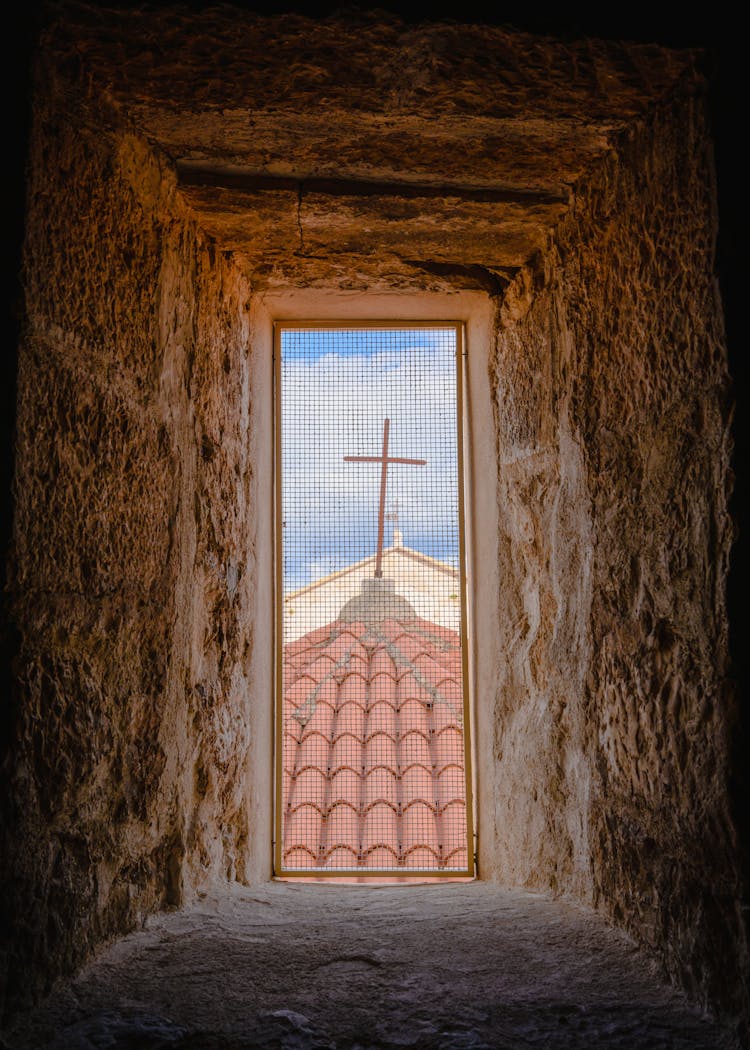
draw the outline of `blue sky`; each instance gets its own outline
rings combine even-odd
[[[376,551],[380,464],[345,463],[344,455],[381,455],[384,418],[391,419],[389,455],[427,459],[427,466],[391,465],[388,471],[387,511],[398,505],[399,525],[407,545],[444,560],[458,563],[455,348],[454,329],[284,329],[282,333],[282,413],[284,588],[287,592]],[[386,522],[385,544],[391,543],[392,523]]]

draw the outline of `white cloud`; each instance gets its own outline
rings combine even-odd
[[[344,462],[344,455],[381,455],[384,418],[391,418],[389,455],[426,459],[427,466],[389,465],[386,510],[396,500],[405,544],[444,557],[457,546],[456,407],[455,360],[451,350],[409,345],[406,337],[398,351],[390,349],[370,354],[343,355],[327,353],[312,360],[291,359],[282,363],[282,407],[285,574],[297,584],[374,552],[381,465]],[[388,522],[385,542],[391,537]]]

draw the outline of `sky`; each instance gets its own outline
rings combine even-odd
[[[385,418],[390,420],[389,455],[426,460],[426,466],[392,465],[388,467],[386,512],[396,512],[405,545],[457,565],[458,549],[455,332],[452,328],[396,329],[285,329],[281,336],[282,506],[285,592],[292,590],[376,552],[381,464],[345,462],[344,455],[381,456]],[[386,522],[385,545],[392,543],[393,520]]]

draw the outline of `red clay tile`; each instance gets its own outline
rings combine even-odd
[[[445,767],[436,774],[436,795],[441,809],[455,799],[463,799],[464,793],[464,775],[462,765],[451,765]]]
[[[381,670],[370,678],[369,701],[369,707],[371,708],[376,704],[381,703],[386,703],[395,708],[397,704],[397,680],[391,663],[391,669],[386,671]]]
[[[362,824],[362,847],[365,854],[376,847],[386,847],[397,852],[399,831],[397,811],[389,804],[382,802],[378,802],[365,812]]]
[[[364,760],[366,769],[370,769],[376,766],[384,766],[396,772],[398,768],[398,746],[394,737],[387,733],[379,730],[370,736],[366,742]]]
[[[372,682],[380,675],[386,675],[391,677],[391,679],[395,679],[396,671],[393,659],[384,645],[379,644],[372,654],[370,660],[370,678]]]
[[[404,857],[405,867],[415,870],[435,870],[439,868],[439,854],[435,851],[424,847],[416,846],[406,853]]]
[[[330,740],[332,736],[334,722],[336,715],[335,705],[325,700],[318,698],[316,704],[315,712],[306,726],[306,730],[314,730]]]
[[[404,624],[391,620],[375,624],[334,622],[286,645],[284,652],[284,679],[282,781],[283,866],[286,871],[432,871],[465,869],[467,863],[463,753],[462,667],[458,634],[416,617]]]
[[[294,810],[286,817],[285,844],[288,849],[303,847],[313,855],[317,855],[319,848],[322,814],[316,807],[310,804],[305,804]]]
[[[378,767],[368,772],[364,779],[364,787],[362,795],[362,801],[365,809],[371,807],[375,802],[382,801],[397,805],[399,796],[399,784],[396,773],[383,767]]]
[[[398,683],[398,689],[399,705],[410,699],[415,700],[422,704],[428,705],[433,702],[433,697],[430,691],[424,682],[413,673],[414,672],[410,670],[403,674]]]
[[[425,652],[425,645],[424,640],[410,633],[400,625],[396,625],[396,629],[391,632],[390,640],[400,653],[405,661],[412,662],[421,654]]]
[[[312,649],[323,644],[331,637],[332,633],[339,633],[335,628],[335,624],[329,624],[310,632],[301,638],[288,644],[285,648],[285,658],[289,659],[293,659],[302,653],[306,653]]]
[[[285,851],[285,863],[290,869],[301,870],[315,868],[318,866],[318,859],[317,855],[312,853],[305,847],[288,847]]]
[[[289,707],[293,710],[305,703],[317,684],[314,679],[307,675],[302,674],[295,679],[293,677],[287,684],[285,699],[285,707]],[[285,728],[293,728],[287,718]]]
[[[466,841],[465,834],[461,834],[459,830],[463,825],[465,820],[465,803],[461,800],[453,800],[442,810],[440,820],[442,831],[442,839],[443,855],[446,862],[455,865],[459,863],[466,865]]]
[[[437,770],[440,771],[449,765],[463,763],[463,737],[460,731],[456,728],[449,727],[435,734],[435,753]]]
[[[398,710],[400,726],[403,732],[410,728],[429,729],[429,714],[430,710],[429,706],[415,699],[408,698],[400,702]]]
[[[319,808],[323,813],[327,789],[327,777],[316,767],[308,767],[301,771],[294,779],[288,804],[294,809],[307,802],[311,803]]]
[[[392,739],[396,740],[397,728],[397,712],[394,704],[383,700],[378,700],[369,707],[368,712],[366,736],[368,740],[377,733],[384,733]]]
[[[401,766],[403,771],[407,770],[411,765],[419,764],[428,769],[432,767],[434,761],[430,744],[430,734],[421,729],[408,729],[402,737],[400,751]]]
[[[458,664],[452,672],[452,676],[441,678],[436,687],[442,699],[450,703],[456,710],[461,711],[462,703],[461,672],[461,668]]]
[[[330,769],[332,774],[341,769],[348,769],[354,771],[361,771],[363,763],[363,747],[361,738],[353,734],[347,732],[335,737],[330,747],[329,758]]]
[[[431,802],[435,794],[435,785],[431,771],[420,765],[412,765],[401,776],[401,791],[402,805],[404,809],[413,800],[422,800]]]
[[[310,767],[323,771],[327,771],[330,743],[329,738],[316,731],[312,731],[305,734],[298,747],[295,771],[297,774]]]
[[[350,733],[356,736],[361,740],[365,740],[367,718],[364,706],[356,700],[348,700],[343,685],[340,691],[341,703],[338,709],[336,721],[336,734]]]
[[[359,850],[346,846],[340,846],[327,853],[324,858],[324,864],[325,870],[350,870],[361,866],[359,862]]]
[[[367,709],[368,702],[369,684],[367,676],[367,669],[366,665],[358,670],[352,670],[341,677],[339,687],[338,710],[341,711],[345,705],[350,703],[359,705],[363,712]]]
[[[438,831],[433,807],[418,801],[410,804],[403,813],[402,822],[402,840],[404,849],[407,853],[416,847],[423,847],[431,850],[436,856],[439,848]]]
[[[327,816],[323,833],[323,842],[324,852],[327,856],[335,849],[343,847],[354,849],[354,844],[358,844],[359,838],[360,816],[358,811],[350,802],[341,802],[332,807]]]
[[[447,702],[435,702],[432,708],[432,725],[437,735],[446,727],[458,728],[458,720],[455,708],[453,705]]]
[[[367,652],[359,639],[350,631],[344,630],[333,639],[325,648],[325,655],[336,664],[355,659],[367,662]]]
[[[371,870],[393,869],[398,866],[399,855],[397,850],[388,846],[384,846],[374,848],[365,854],[363,858],[363,866]]]
[[[361,779],[361,771],[345,768],[340,768],[332,773],[330,784],[330,806],[339,801],[349,801],[355,803],[360,799]]]

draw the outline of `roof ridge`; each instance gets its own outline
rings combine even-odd
[[[377,554],[372,554],[300,587],[284,595],[284,602],[298,599],[302,595],[317,588],[358,571],[377,561]],[[420,562],[454,577],[459,578],[458,570],[448,563],[402,544],[397,546],[393,544],[383,549],[383,559],[390,558],[395,554],[405,555],[408,559]]]

